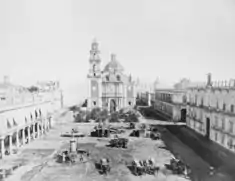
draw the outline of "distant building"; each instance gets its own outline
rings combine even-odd
[[[122,108],[135,105],[136,94],[135,91],[135,84],[131,76],[124,75],[124,69],[122,65],[118,62],[114,54],[111,55],[111,60],[104,68],[102,72],[101,65],[100,52],[98,48],[98,44],[95,40],[92,44],[90,52],[90,59],[89,61],[90,67],[88,75],[88,108],[96,108],[94,107],[107,108],[110,112],[116,111]]]
[[[199,133],[212,140],[216,142],[222,146],[232,151],[235,151],[235,98],[235,80],[226,81],[218,82],[212,82],[210,73],[207,79],[207,83],[203,86],[195,86],[191,88],[187,91],[188,104],[187,109],[187,126],[193,129]]]
[[[156,110],[167,118],[173,121],[186,121],[186,102],[187,104],[186,97],[186,90],[165,89],[156,89],[155,92],[154,109]]]

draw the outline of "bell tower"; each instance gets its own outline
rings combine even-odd
[[[91,44],[90,57],[89,61],[90,65],[89,74],[94,77],[99,76],[101,74],[100,65],[101,64],[100,55],[99,57],[100,52],[98,48],[99,45],[98,44],[96,40],[94,38],[92,45]]]
[[[101,99],[102,95],[101,91],[102,87],[101,70],[101,60],[99,55],[100,53],[99,49],[99,45],[95,39],[94,39],[91,45],[90,55],[89,62],[89,70],[87,78],[88,78],[88,102],[87,106],[91,109],[97,107],[101,107],[102,105]]]

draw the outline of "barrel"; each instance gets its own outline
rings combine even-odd
[[[75,140],[73,139],[71,140],[70,141],[70,152],[76,152],[76,147],[77,145]]]

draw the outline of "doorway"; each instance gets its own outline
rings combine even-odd
[[[186,109],[181,109],[181,120],[182,122],[186,122]]]
[[[206,118],[206,136],[209,140],[210,136],[210,118]]]
[[[114,99],[111,99],[110,102],[110,113],[112,113],[116,111],[116,103]]]

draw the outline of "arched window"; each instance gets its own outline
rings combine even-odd
[[[120,75],[117,75],[117,81],[120,81]]]
[[[233,114],[234,110],[234,105],[231,105],[230,108],[230,110]]]
[[[224,112],[226,109],[226,104],[224,102],[223,107]]]
[[[219,103],[217,99],[216,108],[219,109]]]

